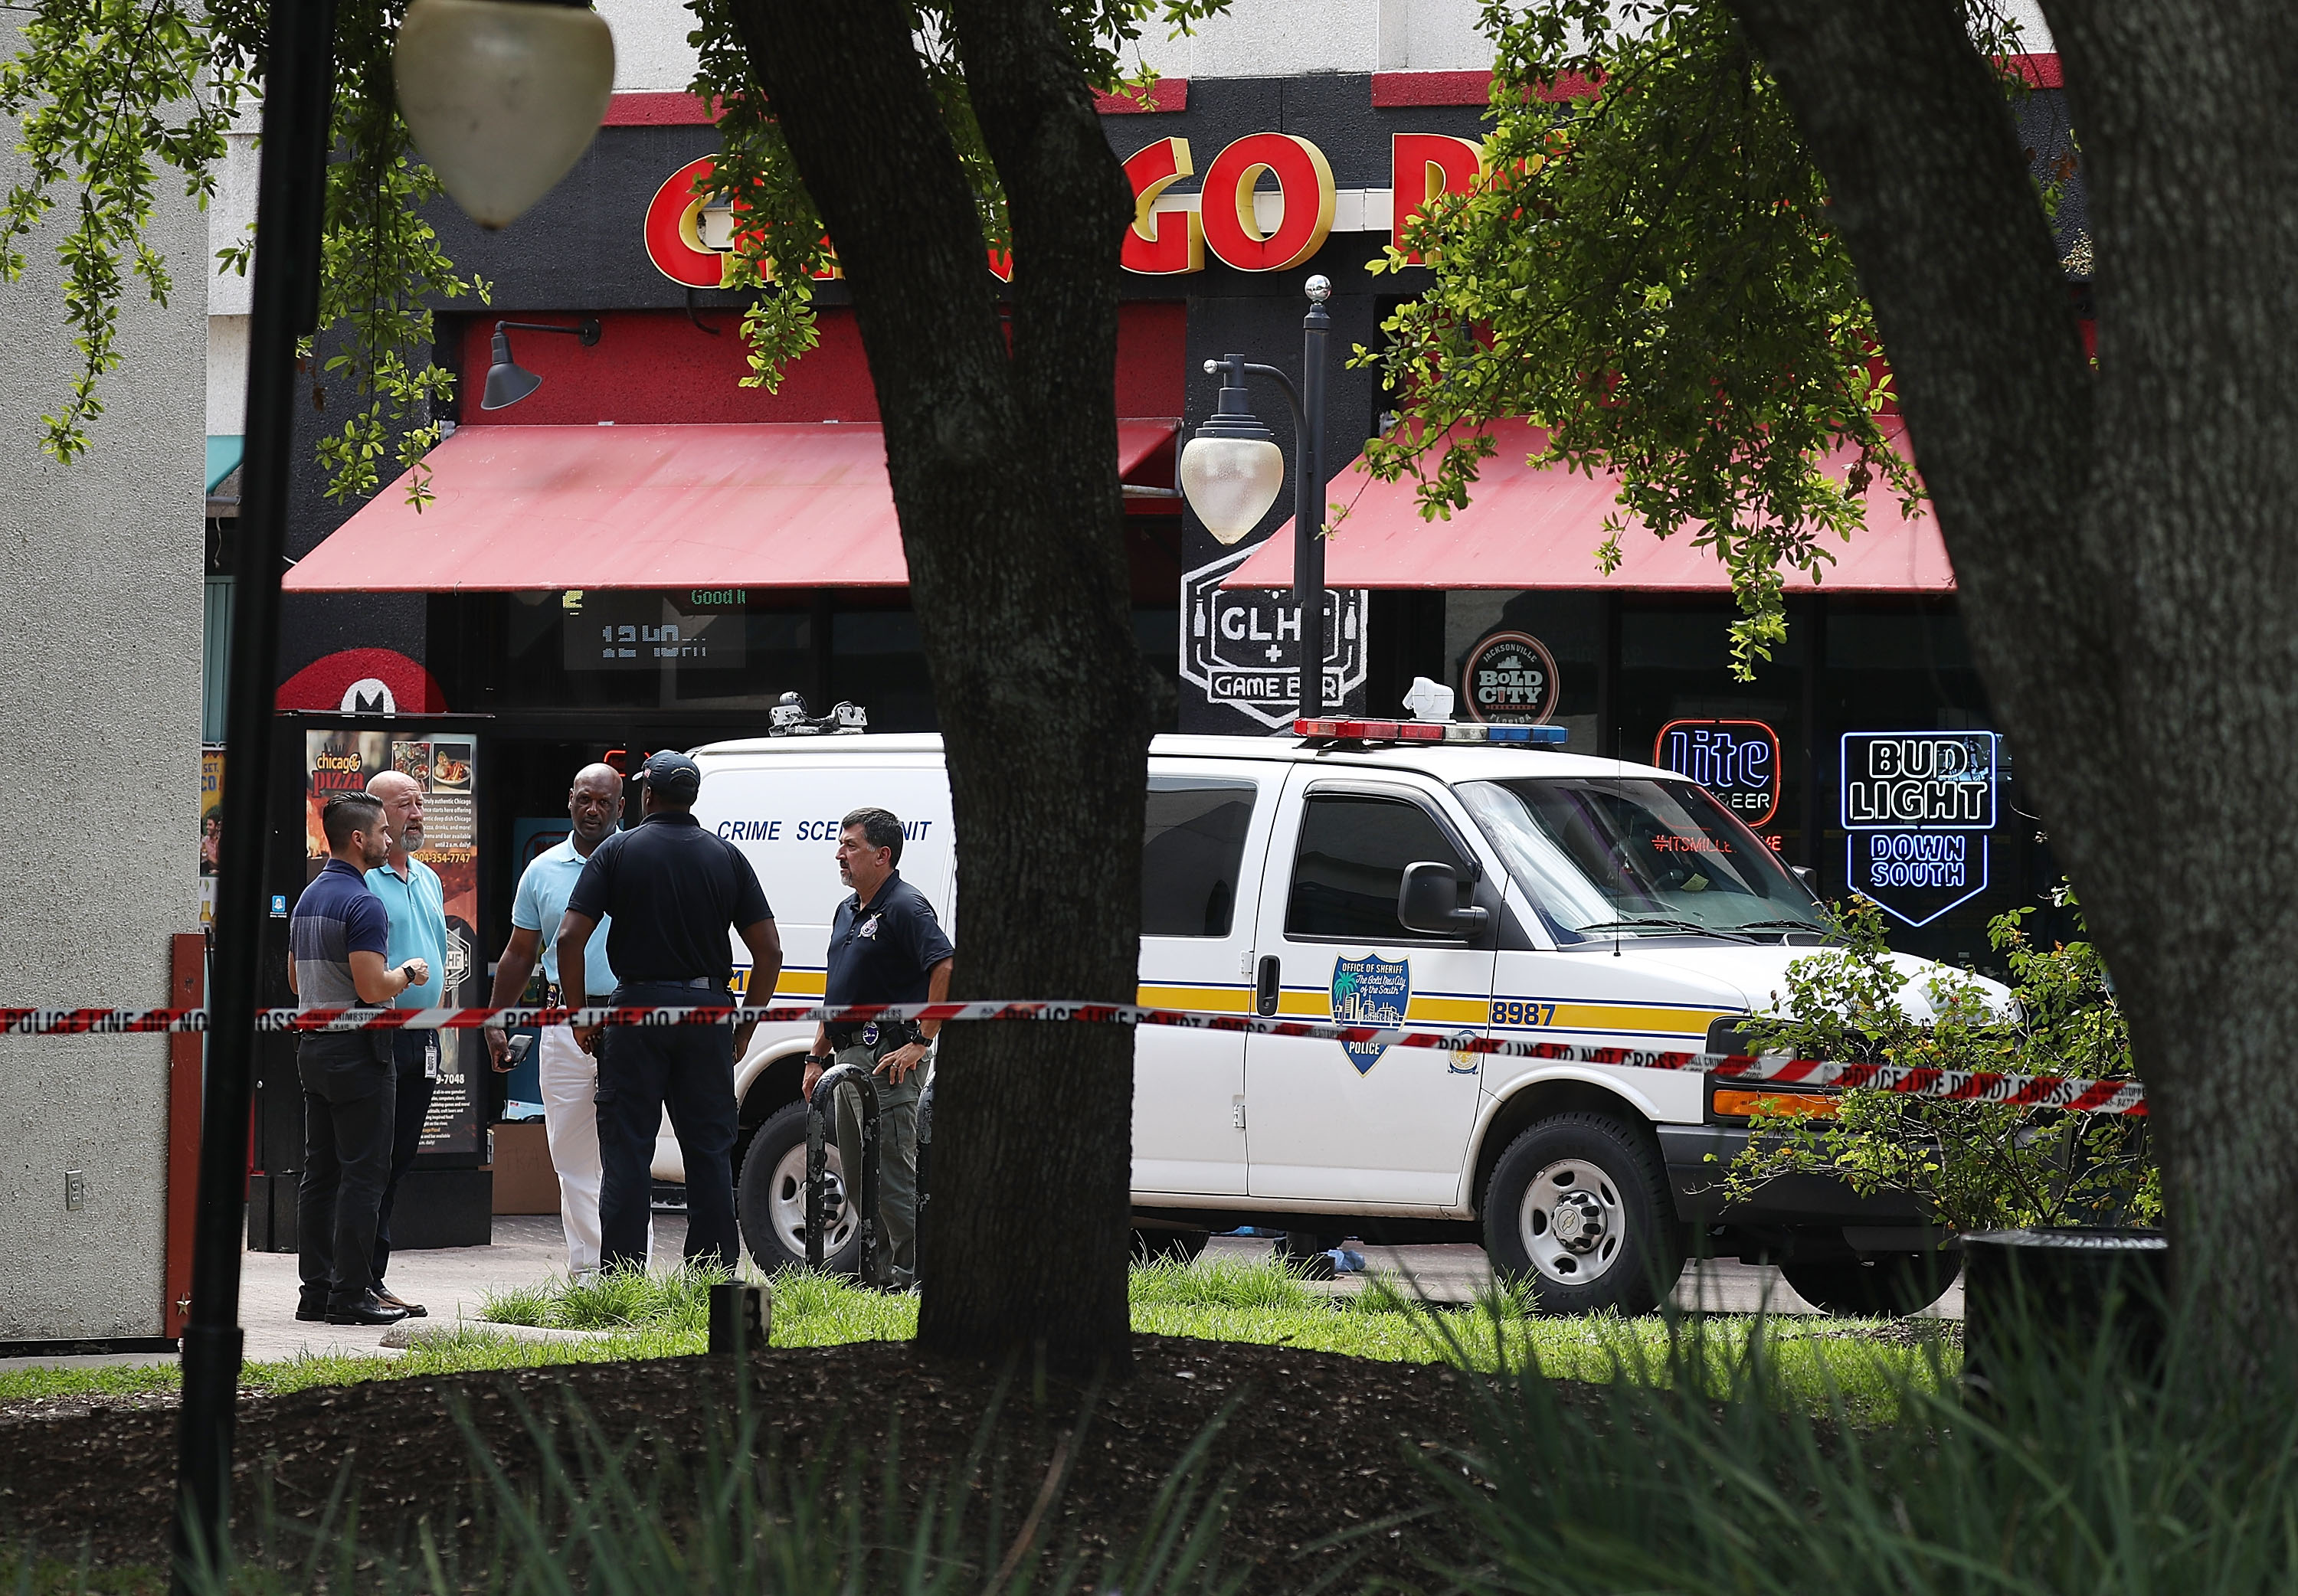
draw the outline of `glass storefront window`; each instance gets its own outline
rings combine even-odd
[[[1452,591],[1446,595],[1444,616],[1446,682],[1456,694],[1456,715],[1473,719],[1470,701],[1476,684],[1465,677],[1473,660],[1500,640],[1511,637],[1532,639],[1555,665],[1557,704],[1549,722],[1566,727],[1573,751],[1593,752],[1599,746],[1600,674],[1602,666],[1605,600],[1601,594],[1574,591]],[[1520,647],[1502,651],[1511,666],[1539,658],[1538,653]]]

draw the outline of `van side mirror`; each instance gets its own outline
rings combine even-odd
[[[1484,908],[1472,906],[1465,909],[1459,906],[1459,875],[1450,864],[1420,861],[1406,867],[1398,895],[1397,912],[1400,922],[1409,930],[1427,934],[1459,937],[1471,936],[1483,926],[1487,917]]]

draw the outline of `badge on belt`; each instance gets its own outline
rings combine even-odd
[[[873,1020],[864,1023],[859,1033],[859,1040],[864,1046],[874,1046],[879,1039],[879,1027]]]

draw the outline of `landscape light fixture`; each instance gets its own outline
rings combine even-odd
[[[612,29],[583,0],[412,0],[397,35],[393,65],[401,112],[416,148],[460,208],[484,228],[499,229],[509,224],[547,194],[588,149],[608,107],[616,73]]]
[[[574,335],[587,347],[596,346],[600,338],[600,324],[592,318],[574,326],[498,321],[492,336],[491,366],[484,385],[480,408],[487,412],[504,409],[528,397],[541,385],[541,376],[517,364],[512,358],[508,334],[512,330]]]
[[[1190,509],[1219,544],[1231,546],[1252,531],[1276,499],[1285,475],[1284,458],[1271,434],[1252,414],[1244,391],[1247,376],[1265,377],[1280,386],[1292,410],[1300,457],[1295,471],[1294,599],[1301,622],[1298,717],[1314,720],[1324,714],[1325,596],[1323,441],[1330,280],[1320,275],[1309,277],[1302,287],[1310,306],[1303,321],[1303,362],[1300,389],[1277,368],[1249,362],[1238,353],[1203,362],[1207,374],[1226,373],[1215,414],[1197,428],[1178,460],[1182,492]]]

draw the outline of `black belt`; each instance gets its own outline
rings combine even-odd
[[[880,1054],[896,1047],[913,1044],[923,1044],[926,1039],[915,1021],[894,1020],[849,1026],[826,1025],[824,1029],[828,1039],[835,1049],[864,1044],[878,1048]],[[861,1033],[874,1024],[876,1033],[875,1041],[864,1043]]]
[[[723,989],[728,984],[730,978],[700,977],[697,978],[628,978],[620,982],[621,987],[648,986],[701,989]]]
[[[544,997],[544,1006],[555,1008],[571,1006],[564,1002],[563,989],[554,982],[546,984]],[[610,1003],[612,994],[591,994],[584,1006],[606,1006]]]

